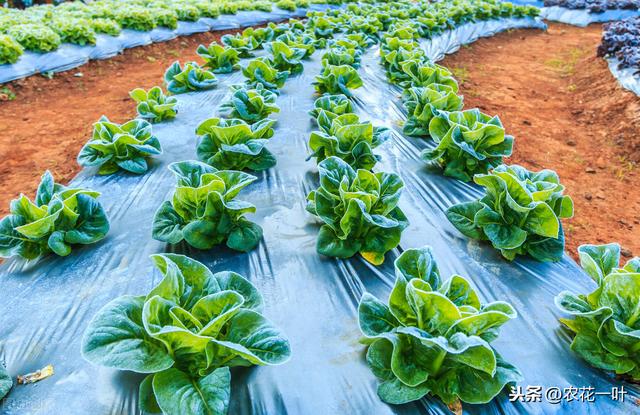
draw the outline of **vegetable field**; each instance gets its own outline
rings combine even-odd
[[[436,62],[467,44],[511,30],[546,31],[537,7],[490,0],[404,1],[341,4],[308,11],[305,17],[244,28],[193,48],[195,61],[176,56],[153,85],[137,85],[123,97],[136,115],[125,121],[111,115],[107,104],[74,155],[80,171],[69,183],[58,182],[55,169],[43,171],[35,194],[20,194],[0,223],[0,293],[0,412],[9,414],[98,413],[230,414],[635,413],[640,395],[640,257],[629,257],[618,243],[600,243],[601,235],[577,249],[578,264],[566,252],[565,233],[580,204],[553,166],[526,167],[510,161],[519,152],[519,132],[503,123],[500,113],[470,106],[465,73]],[[57,5],[64,14],[94,23],[87,31],[109,25],[149,31],[178,19],[224,18],[224,7],[272,9],[272,2],[109,2]],[[52,17],[28,10],[5,12],[12,19],[51,30]],[[36,29],[15,32],[14,24],[5,37],[14,56]],[[548,390],[576,388],[575,398],[549,399]],[[293,12],[308,2],[280,1],[274,5]],[[611,395],[581,400],[586,389]],[[541,399],[530,397],[540,387]]]

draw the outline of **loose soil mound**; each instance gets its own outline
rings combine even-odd
[[[586,243],[620,242],[626,256],[640,255],[640,191],[638,187],[640,154],[640,98],[618,86],[603,59],[596,57],[596,49],[601,37],[601,28],[598,24],[583,28],[551,23],[547,33],[534,30],[518,30],[481,40],[446,58],[442,64],[453,70],[462,83],[461,91],[465,98],[465,108],[478,107],[492,115],[499,115],[508,133],[516,137],[513,156],[508,161],[533,169],[551,168],[557,171],[575,203],[575,217],[565,222],[568,252],[574,257],[578,245]]]
[[[574,257],[577,244],[620,241],[627,255],[640,255],[640,190],[632,185],[639,180],[636,162],[640,161],[640,99],[617,86],[604,61],[594,56],[601,34],[600,26],[595,25],[585,28],[551,24],[548,33],[532,30],[520,30],[481,40],[445,59],[443,64],[453,69],[461,81],[466,107],[478,107],[488,113],[499,114],[508,132],[517,137],[514,156],[509,161],[534,169],[549,168],[557,170],[575,202],[576,217],[566,222],[568,250]],[[79,171],[76,155],[91,133],[92,125],[103,113],[115,122],[123,122],[135,115],[135,108],[127,93],[135,87],[149,88],[160,84],[164,70],[178,58],[182,62],[196,59],[195,50],[198,44],[218,40],[223,32],[201,34],[125,51],[123,55],[104,61],[93,61],[84,66],[48,79],[38,76],[15,82],[7,87],[17,95],[14,100],[0,103],[0,178],[3,188],[0,198],[0,217],[8,212],[9,201],[21,192],[33,196],[43,170],[50,169],[58,181],[67,182]]]

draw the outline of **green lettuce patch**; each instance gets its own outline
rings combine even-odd
[[[100,193],[90,190],[70,188],[54,182],[53,176],[48,170],[43,176],[38,188],[35,201],[31,201],[24,194],[10,203],[10,213],[0,221],[0,257],[20,256],[25,259],[34,259],[52,252],[60,256],[70,255],[73,245],[80,244],[85,245],[97,242],[104,238],[109,230],[109,223],[103,207],[97,200]]]
[[[368,293],[363,294],[359,307],[359,324],[368,348],[366,358],[368,365],[379,380],[378,394],[383,401],[393,404],[402,404],[420,399],[427,395],[433,395],[451,407],[459,407],[460,403],[481,404],[489,402],[503,390],[506,385],[524,380],[521,373],[498,354],[490,343],[498,337],[500,326],[518,316],[511,304],[500,301],[483,304],[467,279],[455,274],[443,282],[430,247],[406,250],[395,262],[396,281],[386,304]]]
[[[556,306],[565,313],[569,314],[572,318],[564,318],[560,320],[569,330],[575,334],[571,344],[571,349],[592,366],[627,377],[636,382],[640,381],[640,295],[640,257],[636,257],[628,261],[623,267],[619,267],[620,259],[620,247],[617,243],[605,245],[582,245],[578,249],[581,264],[586,273],[597,283],[597,288],[589,294],[576,294],[566,291],[561,292],[555,299]]]
[[[558,175],[553,170],[542,170],[538,172],[531,172],[522,167],[515,165],[510,166],[502,165],[487,174],[478,174],[474,178],[475,183],[485,188],[486,195],[477,201],[460,203],[447,209],[446,216],[459,231],[471,238],[490,241],[494,248],[498,249],[506,259],[512,260],[518,255],[529,255],[540,261],[561,261],[564,250],[564,235],[560,219],[573,217],[573,202],[569,196],[563,195],[564,186],[560,184]]]
[[[143,412],[190,415],[227,414],[231,393],[231,367],[282,364],[290,357],[290,345],[284,334],[262,315],[263,299],[256,287],[239,274],[228,271],[213,273],[201,263],[185,256],[172,254],[158,254],[151,258],[164,277],[147,295],[119,297],[104,306],[91,320],[82,338],[82,355],[90,362],[107,367],[147,374],[139,388],[139,410]]]
[[[341,258],[349,258],[359,253],[368,261],[375,265],[383,263],[385,254],[399,244],[402,231],[408,226],[408,221],[401,209],[397,206],[404,184],[398,175],[391,173],[375,173],[362,169],[356,171],[349,164],[337,157],[330,157],[319,163],[320,185],[318,189],[310,192],[308,196],[307,210],[321,219],[323,223],[317,241],[317,252],[323,255]]]
[[[255,206],[247,202],[235,199],[239,192],[255,180],[255,176],[238,171],[220,170],[198,161],[184,161],[170,164],[169,169],[175,174],[177,185],[172,200],[163,202],[155,215],[153,225],[153,238],[173,245],[183,241],[198,249],[209,249],[222,243],[235,250],[247,252],[255,248],[262,237],[262,230],[260,226],[244,218],[245,214],[255,212]]]

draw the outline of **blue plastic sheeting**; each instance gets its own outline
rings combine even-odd
[[[118,37],[103,35],[98,35],[96,45],[92,46],[81,46],[69,44],[62,44],[58,50],[43,54],[26,51],[16,64],[10,65],[0,65],[0,84],[30,76],[38,73],[53,72],[62,72],[82,65],[91,59],[106,59],[114,56],[126,49],[170,40],[176,37],[215,30],[224,30],[237,29],[262,24],[273,21],[304,17],[308,10],[320,11],[340,7],[333,5],[314,4],[307,9],[299,9],[293,12],[280,9],[274,7],[272,12],[254,11],[241,11],[234,15],[223,15],[218,18],[202,18],[195,22],[180,21],[176,30],[164,28],[157,28],[148,32],[143,32],[124,29]]]
[[[583,9],[569,9],[557,6],[551,7],[542,7],[540,17],[547,20],[570,24],[575,26],[584,27],[592,23],[598,23],[621,20],[626,18],[633,17],[640,15],[640,11],[636,10],[607,10],[601,13],[591,13],[587,10]]]
[[[607,60],[609,68],[613,75],[618,81],[622,87],[633,92],[640,97],[640,75],[638,75],[638,68],[631,68],[619,69],[620,62],[617,58],[613,57],[614,58],[608,58]]]
[[[399,205],[410,220],[399,247],[388,254],[384,264],[376,268],[359,257],[343,261],[318,255],[315,248],[320,223],[304,210],[306,194],[318,185],[316,162],[307,160],[309,135],[315,128],[307,114],[317,96],[310,85],[320,72],[322,51],[316,52],[301,74],[289,80],[281,90],[275,135],[267,145],[279,162],[240,194],[242,199],[257,205],[257,212],[248,218],[264,228],[264,238],[254,251],[244,254],[223,247],[201,252],[184,245],[169,246],[151,239],[152,218],[157,207],[174,192],[174,177],[166,167],[171,162],[196,158],[195,126],[216,114],[216,108],[230,96],[227,86],[244,80],[239,72],[221,76],[219,89],[178,96],[178,118],[153,126],[165,152],[150,163],[150,171],[142,177],[120,173],[109,176],[94,176],[95,170],[83,170],[70,184],[102,192],[100,199],[111,221],[109,236],[92,246],[76,247],[69,257],[50,256],[30,265],[14,259],[0,265],[0,356],[11,374],[24,374],[53,363],[56,375],[37,384],[14,386],[1,409],[6,415],[84,414],[121,415],[137,413],[138,387],[142,375],[95,366],[80,357],[80,339],[90,319],[104,304],[121,295],[147,293],[160,279],[148,255],[168,251],[190,255],[215,271],[232,270],[246,276],[264,295],[266,316],[289,335],[293,358],[280,367],[233,368],[230,414],[290,415],[359,414],[450,414],[442,403],[430,398],[399,406],[385,404],[376,396],[377,380],[366,364],[357,321],[357,303],[365,290],[385,300],[394,283],[393,261],[403,249],[432,245],[442,275],[458,274],[469,277],[484,301],[504,300],[513,304],[520,316],[506,325],[494,347],[524,373],[525,385],[592,387],[603,393],[622,383],[603,371],[592,368],[569,351],[570,337],[560,326],[552,298],[560,291],[591,292],[594,284],[567,255],[560,263],[540,263],[525,257],[508,263],[488,244],[465,238],[447,220],[443,211],[452,204],[477,198],[482,192],[476,185],[463,183],[426,168],[419,151],[434,145],[430,140],[402,136],[400,124],[406,118],[397,87],[387,83],[376,46],[363,55],[360,72],[365,86],[354,91],[356,111],[362,118],[392,129],[392,138],[375,150],[383,159],[377,170],[399,173],[406,185]],[[566,402],[558,404],[527,402],[510,403],[505,393],[487,405],[463,406],[468,414],[617,414],[638,412],[632,401],[640,395],[638,387],[624,383],[628,393],[624,403],[598,396],[595,403]],[[453,44],[446,35],[424,42],[438,56]],[[514,22],[492,23],[490,32],[474,32],[476,38],[515,26]],[[540,22],[528,21],[535,28]]]

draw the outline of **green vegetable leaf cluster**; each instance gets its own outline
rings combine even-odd
[[[352,113],[354,109],[351,100],[343,94],[332,95],[326,94],[314,100],[314,109],[309,111],[309,115],[315,119],[319,116],[322,111],[331,113],[337,115],[342,115],[348,113]]]
[[[52,27],[60,37],[62,42],[75,44],[84,46],[85,45],[95,45],[96,41],[96,34],[89,20],[85,19],[53,19]]]
[[[227,414],[231,392],[229,367],[260,365],[277,365],[285,362],[290,357],[290,345],[284,334],[262,315],[262,296],[253,284],[239,274],[229,271],[222,271],[214,274],[201,263],[185,256],[173,254],[152,255],[155,265],[164,277],[147,295],[134,296],[125,295],[110,302],[97,312],[85,331],[82,341],[82,351],[84,358],[93,363],[113,368],[147,374],[139,388],[139,411],[144,412],[189,415]]]
[[[40,53],[49,52],[55,50],[60,46],[61,42],[60,36],[47,26],[33,23],[34,24],[21,24],[11,27],[6,33],[21,45],[24,49]]]
[[[140,88],[136,88],[130,92],[130,96],[137,104],[137,110],[139,117],[153,123],[161,122],[167,120],[174,119],[178,112],[175,108],[178,100],[174,97],[169,97],[164,94],[161,88],[156,86],[147,91]]]
[[[558,175],[554,171],[544,170],[535,173],[517,165],[507,166],[502,164],[489,173],[475,175],[474,181],[485,188],[486,195],[479,200],[457,204],[447,210],[446,215],[453,225],[465,235],[471,238],[489,241],[507,259],[512,260],[518,255],[527,254],[540,261],[559,261],[564,251],[564,236],[560,219],[573,217],[573,202],[569,196],[563,195],[564,187],[560,183]]]
[[[280,71],[273,67],[270,60],[267,58],[257,58],[250,61],[247,66],[242,68],[243,75],[246,77],[246,84],[251,87],[257,87],[258,84],[262,84],[265,88],[277,93],[278,90],[283,87],[290,73],[287,71]]]
[[[273,167],[276,163],[276,159],[265,146],[274,133],[272,127],[276,121],[266,118],[251,125],[240,119],[231,119],[211,118],[199,125],[195,133],[201,136],[197,149],[198,159],[208,164],[220,169],[248,170],[259,171]]]
[[[495,350],[490,343],[498,337],[500,326],[518,315],[510,304],[500,301],[483,304],[469,282],[457,274],[442,282],[431,248],[424,247],[406,251],[395,260],[396,280],[387,304],[368,293],[363,294],[359,307],[359,323],[368,347],[366,358],[368,365],[379,380],[378,394],[383,401],[393,404],[401,404],[420,399],[428,394],[436,396],[452,407],[459,407],[460,403],[480,404],[489,402],[509,384],[524,380],[518,369],[506,362]]]
[[[253,51],[259,48],[259,44],[255,38],[251,37],[244,37],[240,34],[234,35],[229,35],[222,36],[221,40],[224,45],[237,51],[240,58],[245,58],[254,56]]]
[[[583,245],[578,248],[581,265],[598,286],[594,291],[586,295],[563,291],[554,299],[558,308],[572,317],[559,320],[575,334],[571,346],[572,350],[591,365],[601,369],[625,376],[636,382],[640,380],[640,294],[640,257],[633,258],[620,268],[620,247],[617,243],[605,245]]]
[[[334,66],[336,65],[325,65],[321,74],[316,76],[314,84],[317,91],[321,94],[327,93],[332,94],[343,94],[348,97],[352,97],[351,89],[355,89],[361,87],[363,83],[356,69],[348,65]]]
[[[457,91],[450,86],[438,84],[431,84],[426,87],[411,87],[404,90],[402,96],[403,103],[408,113],[407,120],[403,128],[404,133],[411,136],[429,136],[429,126],[432,119],[438,115],[439,111],[452,112],[461,110],[463,106],[463,97],[456,94]]]
[[[196,52],[205,62],[203,66],[209,69],[214,73],[230,73],[240,69],[240,65],[237,63],[240,61],[239,52],[235,49],[228,47],[227,48],[214,42],[212,42],[209,46],[199,45]]]
[[[464,181],[470,181],[474,174],[486,173],[490,168],[500,165],[504,157],[511,156],[514,138],[506,134],[498,116],[491,117],[482,113],[477,109],[470,110],[449,112],[437,110],[433,114],[428,126],[430,135],[437,144],[436,149],[425,149],[421,155],[424,160],[435,162],[443,168],[445,175]],[[455,106],[455,95],[452,99]]]
[[[356,171],[344,161],[336,157],[330,157],[319,163],[320,185],[318,189],[310,192],[307,198],[307,210],[321,219],[324,223],[321,228],[317,242],[317,252],[323,255],[341,258],[348,258],[360,253],[366,260],[375,265],[382,264],[385,254],[399,244],[402,231],[408,226],[408,221],[403,212],[397,206],[404,184],[398,175],[391,173],[375,173],[362,169]]]
[[[37,191],[35,202],[23,195],[11,202],[9,215],[0,220],[0,257],[20,256],[25,259],[34,259],[52,252],[60,256],[68,256],[71,252],[71,246],[77,244],[92,244],[104,238],[109,230],[109,223],[102,206],[96,199],[101,194],[90,190],[69,188],[54,182],[52,175],[47,171],[43,176]]]
[[[420,65],[429,63],[424,51],[420,48],[419,44],[411,39],[406,40],[393,37],[391,38],[385,38],[381,45],[380,54],[380,58],[381,62],[385,68],[389,81],[396,84],[400,84],[406,87],[411,79],[410,75],[403,69],[403,65],[407,62],[412,61]]]
[[[5,35],[0,35],[0,64],[12,64],[17,62],[22,55],[24,51],[23,47],[19,43],[9,36]]]
[[[220,111],[227,111],[232,118],[238,118],[248,123],[254,123],[262,120],[266,118],[272,113],[278,113],[280,110],[276,103],[277,95],[269,90],[259,83],[255,88],[250,88],[245,85],[235,85],[230,88],[234,91],[230,100],[220,107]]]
[[[316,40],[311,36],[307,34],[293,32],[288,31],[276,37],[276,40],[284,43],[290,47],[298,49],[302,49],[306,52],[302,59],[307,59],[315,52],[316,48]]]
[[[112,174],[121,169],[136,174],[144,174],[148,169],[148,164],[146,158],[162,153],[160,142],[152,133],[152,125],[147,121],[140,119],[135,119],[121,125],[111,122],[104,116],[94,125],[93,136],[82,148],[77,158],[78,163],[83,167],[99,166],[98,174]]]
[[[449,86],[456,91],[458,91],[458,86],[457,82],[450,71],[446,68],[442,66],[428,62],[422,62],[416,59],[412,59],[402,63],[402,69],[408,77],[408,81],[400,81],[399,85],[404,88],[411,86],[420,87],[425,87],[432,84],[440,84]]]
[[[156,212],[153,225],[153,238],[173,245],[183,241],[198,249],[209,249],[225,242],[229,248],[246,253],[255,248],[262,237],[262,230],[260,226],[244,218],[244,214],[255,212],[255,206],[247,202],[234,199],[244,187],[256,180],[256,177],[239,171],[221,170],[197,161],[183,161],[171,164],[169,168],[176,175],[177,185],[172,201],[165,201]]]
[[[151,9],[140,6],[131,5],[117,10],[114,16],[120,25],[124,28],[140,31],[152,31],[158,24]],[[175,21],[175,24],[177,28],[177,16],[174,12],[166,11],[166,13],[171,13]]]
[[[332,66],[348,65],[356,69],[360,67],[361,53],[359,49],[334,45],[322,56],[323,66],[334,65]]]
[[[167,89],[170,93],[175,94],[211,89],[217,87],[218,81],[212,72],[202,68],[194,62],[187,62],[183,69],[177,60],[169,67],[165,73],[164,78],[167,85]]]
[[[302,48],[290,47],[286,43],[279,41],[274,41],[265,44],[265,49],[272,55],[269,59],[274,68],[280,71],[285,71],[291,74],[297,74],[303,72],[303,66],[302,59],[307,55],[307,50]]]
[[[273,30],[269,27],[253,28],[255,27],[249,27],[244,29],[242,33],[242,38],[253,39],[250,41],[257,45],[256,48],[262,48],[265,43],[271,42],[274,38],[274,34]]]
[[[312,132],[309,142],[309,147],[313,152],[309,157],[315,157],[319,163],[329,157],[335,156],[346,162],[354,169],[362,169],[371,170],[375,165],[380,157],[373,154],[373,149],[389,138],[389,130],[382,128],[376,128],[369,122],[362,122],[356,114],[352,113],[339,115],[321,110],[316,121],[321,130]]]

